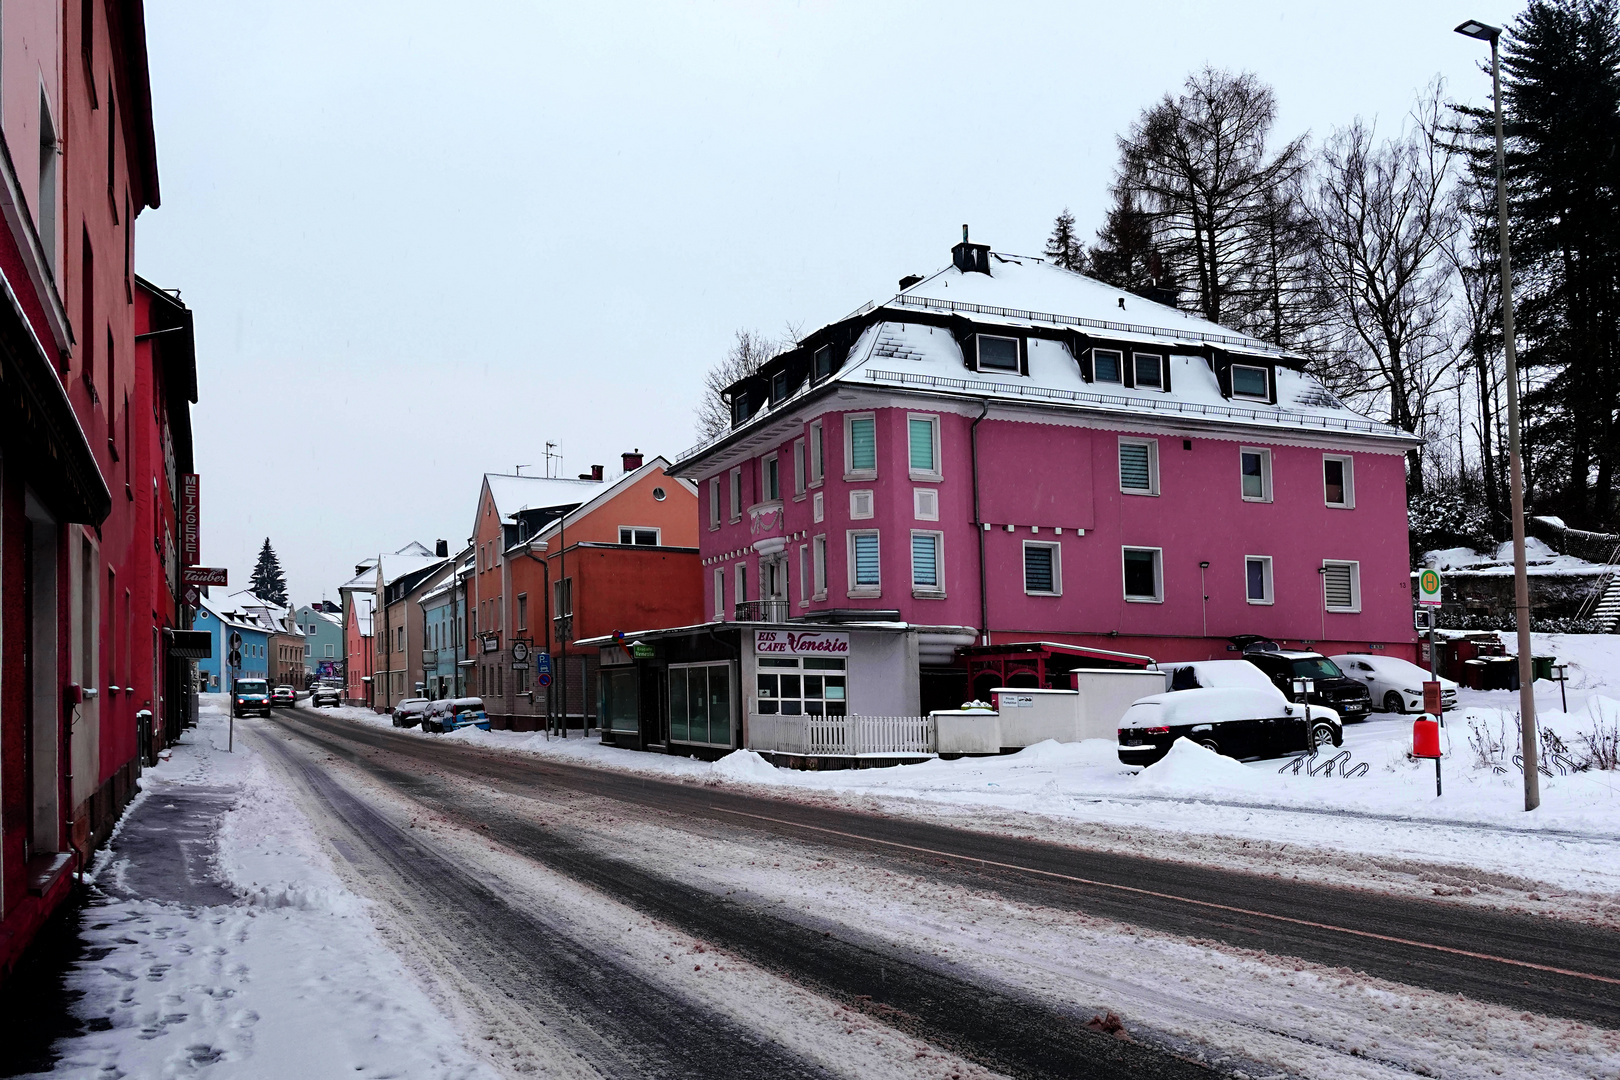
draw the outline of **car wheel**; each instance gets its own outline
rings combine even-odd
[[[1313,749],[1320,751],[1330,749],[1334,746],[1334,730],[1332,725],[1324,722],[1314,725],[1311,732]]]
[[[1218,744],[1214,739],[1208,738],[1198,740],[1198,745],[1218,754],[1222,752]]]
[[[1384,702],[1384,711],[1403,715],[1404,712],[1404,702],[1400,694],[1394,691],[1390,691],[1385,695]]]

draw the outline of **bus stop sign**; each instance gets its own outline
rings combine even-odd
[[[1441,577],[1438,571],[1426,568],[1418,574],[1418,604],[1423,605],[1437,606],[1441,604]]]

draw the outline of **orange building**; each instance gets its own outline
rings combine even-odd
[[[493,727],[535,730],[549,717],[566,716],[569,723],[592,726],[595,718],[596,649],[588,657],[568,648],[571,641],[624,628],[688,625],[703,620],[701,570],[697,553],[698,511],[696,488],[666,473],[667,461],[658,456],[644,464],[640,452],[623,455],[623,474],[613,482],[604,481],[600,465],[578,480],[485,474],[473,534],[475,569],[468,582],[468,654],[473,668],[467,692],[483,698]],[[551,685],[542,685],[548,665]]]

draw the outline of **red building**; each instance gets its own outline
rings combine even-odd
[[[133,219],[159,201],[142,9],[138,0],[7,3],[0,29],[0,273],[7,287],[0,301],[0,634],[0,978],[9,970],[43,921],[68,893],[72,872],[107,834],[134,789],[142,751],[175,734],[185,718],[188,664],[169,647],[187,617],[176,605],[178,526],[173,497],[191,462],[189,407],[196,397],[190,314],[178,298],[137,280],[133,271]]]

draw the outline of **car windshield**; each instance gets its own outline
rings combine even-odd
[[[267,684],[261,681],[239,680],[236,685],[238,694],[265,694],[267,689]]]
[[[1292,669],[1295,677],[1310,678],[1339,678],[1344,677],[1342,672],[1332,661],[1321,657],[1316,658],[1298,659],[1292,660]]]

